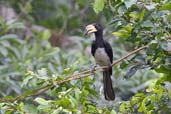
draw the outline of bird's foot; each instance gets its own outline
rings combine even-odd
[[[93,74],[96,69],[97,65],[94,65],[91,70],[91,71]]]

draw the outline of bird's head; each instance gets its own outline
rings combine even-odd
[[[92,24],[90,24],[85,27],[84,31],[84,35],[89,35],[87,34],[95,33],[99,31],[102,31],[103,29],[103,28],[100,24],[94,23]]]

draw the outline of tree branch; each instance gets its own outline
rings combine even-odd
[[[54,86],[59,85],[61,84],[69,81],[78,79],[90,76],[90,75],[94,74],[95,71],[102,71],[106,68],[108,67],[106,66],[102,67],[95,68],[92,72],[92,69],[86,70],[79,73],[70,75],[66,78],[62,80],[55,81],[54,83],[47,85],[35,90],[31,90],[33,91],[29,94],[23,95],[25,94],[23,94],[12,99],[0,99],[0,102],[10,102],[19,101],[25,99],[27,97],[31,96],[35,96],[41,94],[45,92],[51,88],[56,87]],[[120,58],[113,62],[112,65],[113,66],[118,63],[122,61],[128,57],[148,47],[146,44],[145,46],[143,46],[135,50]]]

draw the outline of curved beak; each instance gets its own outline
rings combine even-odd
[[[84,29],[83,34],[85,37],[88,33],[87,29]]]
[[[94,25],[90,24],[91,25],[87,25],[85,28],[84,33],[83,31],[84,36],[89,34],[92,33],[97,32],[97,30]]]

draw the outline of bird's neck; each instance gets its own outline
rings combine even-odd
[[[103,37],[103,32],[102,31],[99,31],[95,32],[95,42],[100,43],[98,44],[102,44],[104,42]]]

